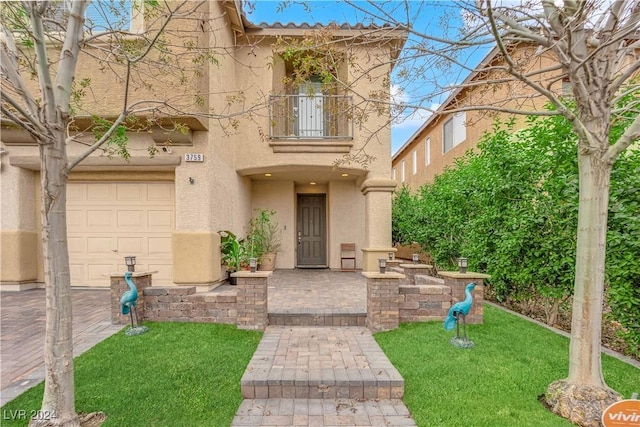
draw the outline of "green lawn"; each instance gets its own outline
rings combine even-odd
[[[76,411],[84,413],[103,411],[108,415],[104,426],[131,427],[150,426],[229,426],[242,399],[240,391],[240,379],[262,335],[258,332],[239,330],[233,325],[186,323],[146,323],[150,330],[144,335],[129,337],[121,331],[77,358],[75,366],[76,390]],[[16,413],[9,411],[24,410],[29,413],[40,408],[43,388],[42,383],[2,407],[3,414]],[[2,426],[26,425],[28,421],[14,422],[2,419]]]
[[[567,372],[568,340],[541,327],[489,306],[485,306],[485,325],[469,325],[468,332],[476,347],[469,350],[453,348],[449,343],[452,332],[444,331],[441,322],[402,325],[398,330],[374,335],[376,339],[405,378],[405,400],[419,426],[497,426],[520,427],[569,426],[566,422],[545,410],[537,399],[551,381],[565,377]],[[229,426],[241,401],[240,379],[261,337],[261,333],[238,330],[232,325],[173,323],[146,323],[151,329],[146,335],[126,337],[123,331],[106,340],[76,359],[76,407],[78,412],[104,411],[108,417],[104,426]],[[605,355],[603,360],[606,382],[626,397],[640,390],[640,370]],[[32,411],[40,408],[43,386],[39,385],[1,408],[5,415],[18,410]],[[18,422],[2,419],[2,426],[26,425],[27,421]]]
[[[376,334],[375,338],[405,380],[405,401],[419,426],[492,426],[519,427],[570,426],[568,422],[548,412],[537,399],[551,381],[566,377],[568,370],[568,339],[539,326],[490,306],[484,305],[484,325],[468,325],[468,335],[475,343],[474,349],[458,349],[450,345],[449,340],[455,333],[443,329],[442,322],[403,324],[398,330]],[[606,383],[628,399],[633,391],[640,391],[640,370],[609,356],[603,356],[603,368]]]

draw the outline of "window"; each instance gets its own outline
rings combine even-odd
[[[430,138],[426,138],[425,143],[425,164],[426,166],[430,165],[431,156],[430,155],[430,149],[431,151],[430,142]]]
[[[405,162],[404,159],[401,163],[401,182],[405,183]]]
[[[413,175],[417,174],[417,150],[414,150],[412,154],[412,171]]]
[[[393,168],[392,171],[392,179],[394,180],[398,179],[396,177],[396,168]]]
[[[93,33],[99,33],[116,30],[136,32],[142,31],[143,25],[143,15],[139,7],[134,10],[134,6],[131,0],[123,0],[113,1],[100,0],[89,3],[85,12],[85,27]],[[52,21],[61,22],[66,22],[70,10],[67,2],[52,2],[51,7]],[[47,24],[50,30],[56,31],[60,29],[58,25]]]
[[[443,153],[447,152],[466,139],[466,113],[464,112],[454,113],[451,118],[444,123],[443,128]]]
[[[102,1],[92,2],[87,6],[85,17],[86,25],[92,28],[93,32],[105,32],[113,29],[122,30],[132,30],[132,5],[130,0],[122,0],[121,1],[109,2]]]

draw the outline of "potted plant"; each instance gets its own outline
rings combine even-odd
[[[272,210],[261,209],[255,217],[250,220],[247,241],[251,242],[253,254],[252,255],[260,260],[260,270],[273,271],[275,267],[276,256],[281,246],[281,231],[278,224],[274,219],[276,212]]]
[[[229,276],[229,281],[231,285],[235,285],[236,281],[234,277],[230,274],[240,270],[245,258],[248,260],[245,253],[246,249],[243,240],[237,238],[235,234],[227,230],[217,232],[221,235],[221,244],[222,260],[226,265]]]

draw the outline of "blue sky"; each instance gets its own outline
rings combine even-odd
[[[256,8],[252,11],[246,10],[248,19],[255,23],[265,22],[269,24],[276,22],[287,23],[316,23],[327,24],[333,21],[340,23],[347,23],[354,24],[359,23],[370,24],[370,18],[361,12],[340,1],[322,0],[303,2],[290,1],[287,7],[283,7],[284,2],[277,0],[256,0],[254,4]],[[426,33],[434,35],[441,35],[443,31],[442,25],[448,25],[454,27],[461,24],[462,20],[452,1],[440,1],[428,2],[414,1],[410,3],[412,15],[411,19],[415,27]],[[426,120],[429,114],[425,111],[418,111],[407,117],[403,121],[392,126],[392,153],[402,146]],[[397,97],[413,104],[429,95],[434,89],[425,82],[416,82],[404,88],[397,93]],[[397,8],[392,13],[400,17],[402,2],[384,2],[386,8]],[[469,54],[469,61],[474,65],[478,63],[487,52],[482,51]],[[444,78],[452,83],[460,81],[466,77],[466,73],[462,73],[452,76],[450,72]],[[428,101],[426,106],[423,99],[423,104],[427,107],[437,107],[438,99]],[[400,83],[392,75],[392,85]],[[362,6],[366,8],[367,2],[357,2]],[[397,19],[402,22],[402,17]]]

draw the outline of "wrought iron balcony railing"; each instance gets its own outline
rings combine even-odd
[[[318,95],[272,95],[269,99],[270,137],[277,139],[353,139],[353,131],[352,114],[353,102],[352,97],[344,95]]]

